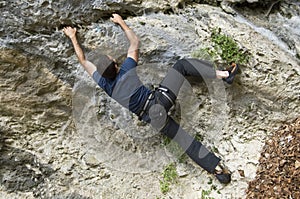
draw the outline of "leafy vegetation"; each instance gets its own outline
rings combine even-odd
[[[179,144],[173,141],[169,138],[168,137],[164,137],[163,140],[163,144],[168,150],[170,152],[177,158],[179,163],[181,163],[185,162],[188,158],[188,157],[183,150],[179,145]]]
[[[229,63],[234,60],[237,63],[244,64],[248,61],[249,57],[248,53],[241,49],[237,43],[230,37],[222,33],[220,28],[214,28],[211,33],[211,37],[212,47],[206,48],[202,48],[192,52],[192,56],[196,58],[199,58],[208,60],[210,59],[206,57],[210,57],[214,60],[220,59],[224,62]]]
[[[202,190],[201,195],[201,199],[215,199],[213,197],[209,197],[209,196],[211,192],[211,190]]]
[[[215,199],[215,198],[210,196],[210,195],[212,192],[213,191],[217,191],[218,194],[220,194],[220,192],[217,188],[217,186],[213,184],[213,179],[209,177],[209,179],[208,184],[211,185],[210,189],[206,190],[202,190],[201,195],[201,199]]]
[[[170,190],[170,186],[172,183],[176,183],[177,181],[178,176],[175,165],[176,164],[172,163],[168,165],[167,165],[164,170],[162,174],[163,178],[164,179],[160,181],[160,187],[161,191],[164,195],[166,193]]]

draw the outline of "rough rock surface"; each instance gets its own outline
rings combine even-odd
[[[212,198],[245,198],[248,183],[255,178],[261,150],[268,136],[284,122],[299,117],[300,108],[299,104],[299,40],[297,28],[299,12],[296,1],[283,2],[265,17],[265,13],[256,13],[246,1],[240,0],[226,6],[234,11],[235,15],[225,12],[225,3],[222,8],[185,1],[99,1],[49,1],[0,1],[1,18],[0,33],[0,101],[0,154],[0,192],[2,198],[152,198],[169,196],[173,198],[200,198],[204,190],[209,192]],[[121,29],[110,22],[107,17],[114,11],[129,17],[125,20],[137,33],[141,40],[141,58],[139,72],[144,83],[159,83],[167,70],[178,58],[188,56],[200,47],[207,47],[211,45],[209,38],[211,29],[218,27],[251,54],[251,60],[245,65],[241,65],[241,72],[233,85],[229,87],[221,86],[221,97],[214,98],[219,91],[207,89],[204,84],[194,84],[190,101],[181,105],[184,116],[182,124],[195,135],[201,135],[204,143],[224,159],[233,174],[233,183],[227,186],[223,186],[187,158],[181,163],[168,147],[164,145],[161,136],[143,124],[105,95],[82,70],[78,64],[70,43],[60,30],[65,25],[75,25],[78,29],[78,36],[86,52],[97,49],[117,57],[127,51],[127,42]],[[161,178],[162,167],[174,161],[182,176],[167,195],[161,194],[159,182]],[[266,10],[274,1],[258,1],[256,5],[265,5]],[[198,1],[217,6],[220,1]],[[213,105],[220,102],[224,105],[218,111]],[[280,25],[288,21],[290,26]],[[271,29],[273,34],[269,34],[266,28]]]

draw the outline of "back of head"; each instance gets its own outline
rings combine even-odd
[[[106,78],[113,79],[116,77],[117,73],[117,71],[115,65],[116,63],[112,60],[106,55],[105,55],[95,52],[91,53],[90,52],[88,59],[95,65],[96,65],[98,73],[103,77]]]

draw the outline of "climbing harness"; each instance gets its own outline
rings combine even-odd
[[[139,112],[138,116],[139,120],[141,120],[143,115],[145,114],[145,112],[151,107],[148,107],[150,103],[150,101],[154,99],[155,97],[155,93],[158,92],[162,94],[162,96],[164,96],[171,104],[171,108],[175,103],[174,99],[173,101],[172,98],[169,96],[170,92],[169,94],[169,89],[165,88],[160,86],[160,87],[155,88],[150,94],[147,99],[144,103],[142,110]]]
[[[172,107],[175,103],[175,100],[174,102],[168,94],[169,90],[167,88],[161,87],[159,87],[157,88],[158,92],[162,93],[163,97],[164,95],[172,105]]]
[[[142,109],[138,115],[139,120],[143,119],[142,118],[142,117],[148,108],[148,107],[150,100],[154,99],[154,92],[152,91],[145,102]]]

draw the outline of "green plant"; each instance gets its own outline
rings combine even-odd
[[[212,53],[215,53],[207,48],[200,48],[196,50],[191,53],[191,55],[192,57],[204,60],[212,61],[211,59],[217,55]]]
[[[201,199],[213,199],[215,198],[208,196],[210,195],[212,191],[217,191],[218,194],[222,194],[220,192],[220,190],[218,190],[217,186],[213,184],[213,180],[210,176],[209,179],[207,180],[209,180],[207,184],[212,186],[210,188],[209,190],[202,190],[201,195]]]
[[[177,182],[177,178],[178,176],[175,165],[176,164],[172,163],[168,165],[167,165],[164,170],[162,174],[163,178],[164,179],[160,180],[160,187],[161,191],[163,194],[167,193],[170,189],[170,185]]]
[[[197,132],[195,136],[195,139],[200,142],[203,142],[204,140],[204,135],[200,134],[200,132]]]
[[[162,143],[168,150],[170,152],[177,158],[179,163],[181,163],[185,162],[188,158],[184,151],[183,150],[178,144],[178,143],[171,141],[173,140],[167,137],[164,137],[163,139],[163,143]]]
[[[202,190],[201,195],[201,199],[215,199],[213,197],[209,197],[209,196],[211,192],[211,190]]]
[[[219,153],[219,151],[217,147],[213,146],[211,150],[213,151],[211,152],[218,153]]]
[[[215,60],[219,58],[221,58],[223,62],[229,63],[232,61],[234,61],[241,64],[245,64],[248,61],[249,57],[248,53],[239,47],[239,45],[230,37],[222,33],[221,32],[221,28],[216,28],[211,31],[211,38],[212,46],[208,48],[201,48],[191,53],[192,56],[196,58],[204,59],[208,60],[212,59]]]

